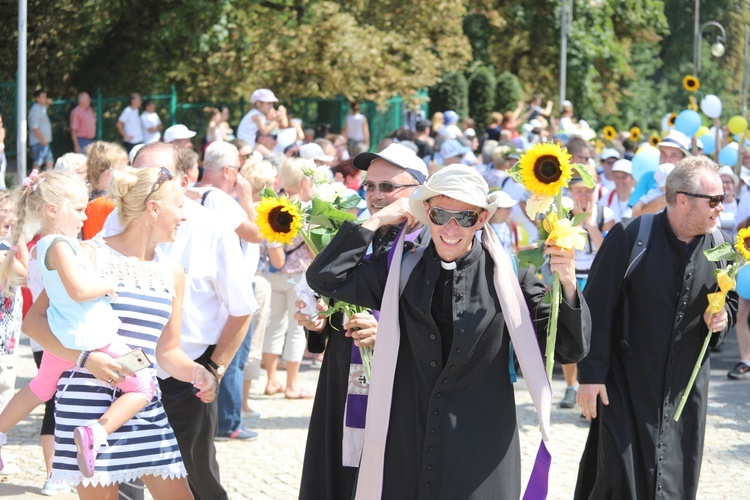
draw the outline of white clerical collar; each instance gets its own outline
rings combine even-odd
[[[441,260],[441,267],[446,270],[452,270],[456,269],[457,265],[455,261],[453,262],[445,262]]]

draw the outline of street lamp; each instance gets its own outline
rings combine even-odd
[[[725,54],[726,31],[722,25],[715,21],[709,21],[700,25],[700,0],[696,0],[695,5],[694,43],[694,62],[693,60],[694,75],[696,78],[701,70],[702,62],[702,37],[704,29],[710,26],[716,27],[720,30],[721,34],[716,37],[716,41],[711,45],[711,54],[715,57],[721,57]]]

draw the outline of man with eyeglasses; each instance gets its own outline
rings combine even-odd
[[[718,228],[724,194],[718,166],[704,155],[681,160],[666,179],[666,209],[658,214],[638,217],[628,224],[619,223],[610,231],[594,261],[584,295],[591,310],[593,327],[590,353],[579,365],[578,404],[591,423],[588,441],[581,461],[575,499],[611,498],[615,493],[621,498],[696,498],[704,441],[710,363],[707,359],[700,369],[680,420],[673,419],[707,334],[711,336],[711,345],[717,345],[732,327],[737,315],[738,295],[730,291],[723,311],[712,315],[707,310],[707,293],[718,290],[714,272],[727,262],[709,262],[703,252],[724,241],[732,242],[733,238]],[[645,249],[633,271],[624,279],[634,249]],[[639,231],[645,217],[653,217],[650,234],[644,243]]]
[[[377,320],[373,314],[365,313],[357,314],[344,324],[341,315],[334,315],[330,321],[321,317],[313,318],[299,311],[295,316],[299,324],[306,328],[308,336],[308,349],[315,354],[325,351],[311,416],[300,490],[300,500],[325,498],[335,500],[351,499],[359,461],[357,449],[361,450],[361,443],[366,405],[366,393],[363,389],[359,394],[347,394],[351,384],[362,385],[355,380],[363,365],[359,359],[359,345],[374,346]],[[405,199],[427,178],[427,170],[423,161],[410,149],[398,144],[393,144],[379,153],[361,153],[353,159],[354,166],[367,173],[367,179],[363,184],[369,214],[374,216],[390,205]],[[373,239],[371,253],[380,253],[389,250],[401,226],[382,226]]]
[[[511,338],[542,423],[542,434],[546,440],[551,395],[540,352],[550,308],[543,300],[547,288],[530,268],[516,270],[488,222],[499,202],[477,170],[463,165],[450,165],[434,174],[410,196],[378,211],[361,225],[346,223],[326,249],[319,254],[306,273],[309,285],[323,295],[358,305],[382,310],[367,411],[364,446],[356,489],[370,498],[470,498],[517,499],[521,497],[520,456],[511,369],[512,357],[509,346]],[[559,315],[556,358],[569,363],[578,361],[588,351],[589,315],[576,284],[573,251],[551,246],[546,249],[552,270],[560,273],[564,298]],[[428,245],[415,249],[398,238],[393,251],[364,256],[380,227],[400,224],[428,226],[432,237]],[[481,241],[474,234],[482,229]]]

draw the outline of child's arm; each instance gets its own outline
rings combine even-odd
[[[46,254],[46,267],[51,270],[57,270],[61,280],[69,296],[77,302],[86,302],[97,298],[109,293],[114,293],[116,284],[111,280],[95,277],[89,277],[83,276],[76,257],[70,244],[61,239],[52,243]]]

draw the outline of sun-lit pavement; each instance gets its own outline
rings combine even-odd
[[[223,484],[233,499],[291,499],[297,497],[312,400],[285,400],[283,396],[261,396],[265,381],[261,380],[253,389],[251,405],[262,414],[260,419],[247,422],[248,427],[260,432],[259,440],[251,442],[217,442]],[[712,353],[712,373],[705,453],[698,499],[720,499],[737,497],[750,480],[750,381],[729,381],[725,373],[735,364],[737,353],[736,341],[732,335],[719,353]],[[42,498],[39,492],[44,479],[44,468],[38,438],[42,412],[39,408],[9,434],[9,445],[3,448],[3,457],[10,453],[21,471],[13,476],[0,476],[0,497],[19,498]],[[588,425],[577,410],[563,410],[553,407],[552,441],[550,447],[553,457],[549,498],[560,499],[572,498],[580,456],[584,445]],[[524,485],[540,441],[533,405],[522,383],[518,382],[516,392],[521,439]],[[26,384],[36,371],[26,339],[20,347],[18,388]],[[315,389],[318,372],[305,360],[301,374],[302,383],[310,390]],[[556,376],[553,385],[555,402],[562,397],[564,386],[561,376]],[[73,493],[56,497],[61,499],[78,498]]]

